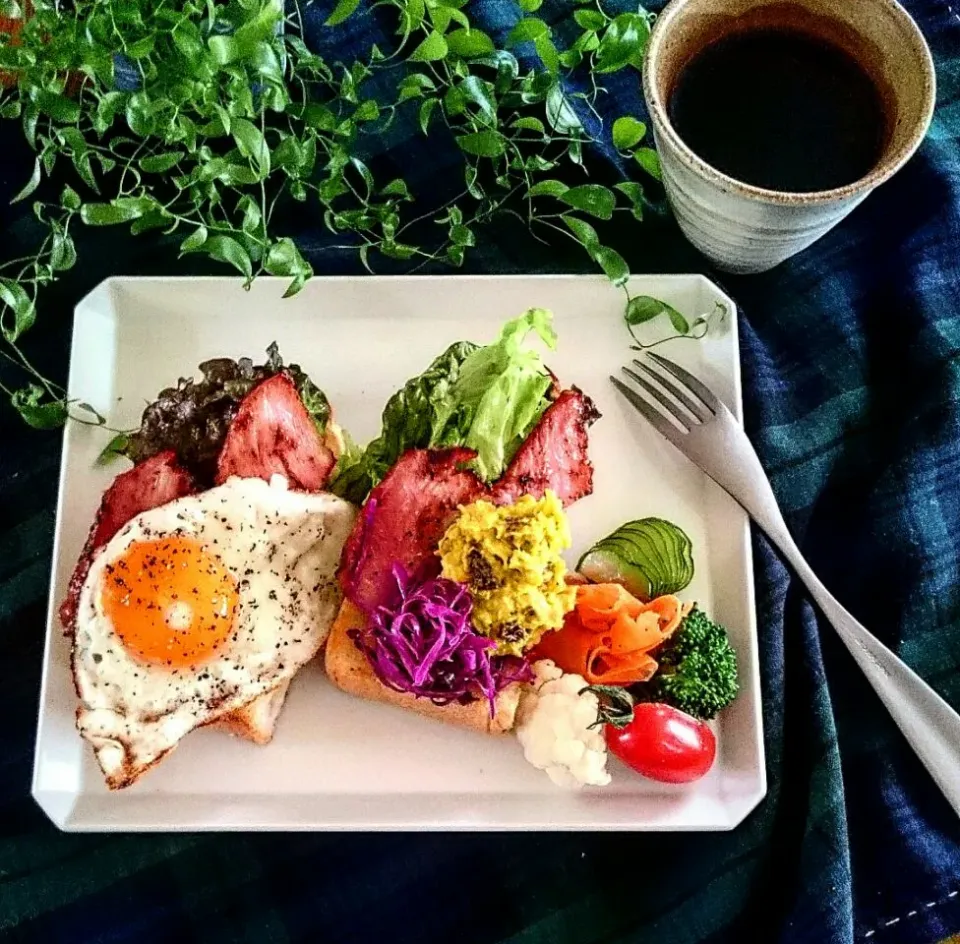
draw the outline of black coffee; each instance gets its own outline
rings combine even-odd
[[[778,191],[809,192],[830,189],[852,183],[867,174],[877,163],[885,143],[886,123],[881,94],[863,68],[845,51],[820,39],[792,29],[758,28],[720,38],[695,55],[681,70],[668,103],[669,117],[680,137],[701,159],[739,181]]]

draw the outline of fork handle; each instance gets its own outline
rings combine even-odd
[[[955,811],[960,815],[960,715],[893,652],[884,645],[849,613],[825,587],[809,566],[788,530],[765,475],[758,479],[766,484],[769,495],[758,496],[755,488],[751,490],[753,499],[749,504],[738,498],[757,523],[792,566],[848,649],[912,747]]]

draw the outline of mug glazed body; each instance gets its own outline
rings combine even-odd
[[[681,229],[692,244],[721,269],[737,273],[765,272],[813,243],[845,217],[878,186],[900,169],[921,143],[932,117],[935,99],[935,74],[929,48],[915,23],[896,0],[671,0],[656,21],[646,53],[643,82],[667,195]],[[773,191],[736,180],[704,161],[683,141],[669,119],[668,104],[680,73],[691,58],[716,39],[753,28],[792,28],[819,37],[851,54],[873,80],[883,101],[886,118],[886,142],[879,161],[863,178],[835,189],[801,193]]]
[[[686,160],[683,152],[672,146],[669,138],[659,133],[655,119],[653,131],[660,158],[664,185],[672,210],[685,237],[720,269],[733,273],[746,274],[767,271],[810,245],[838,223],[868,195],[869,189],[842,196],[830,201],[810,204],[761,199],[721,175],[704,174]]]

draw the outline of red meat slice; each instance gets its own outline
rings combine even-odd
[[[552,490],[566,507],[593,491],[593,467],[587,455],[588,428],[600,415],[590,398],[573,387],[563,391],[547,409],[513,458],[504,474],[492,487],[493,500],[498,504],[509,504],[527,493],[539,499],[547,489]]]
[[[294,383],[286,373],[279,373],[257,385],[242,401],[238,412],[231,424],[218,460],[216,483],[221,485],[231,476],[268,479],[274,474],[285,475],[292,487],[310,491],[321,490],[326,484],[336,462],[334,455],[324,444],[318,429],[304,406]]]
[[[370,612],[385,599],[390,587],[392,567],[396,562],[425,579],[439,574],[440,562],[435,553],[440,540],[455,515],[459,505],[467,504],[486,494],[486,487],[474,473],[461,467],[477,455],[472,449],[455,448],[444,450],[410,450],[402,456],[379,485],[370,493],[344,549],[339,575],[346,596],[363,611]]]
[[[62,625],[69,631],[73,632],[80,592],[89,570],[94,552],[104,545],[126,524],[137,515],[194,492],[195,486],[190,474],[178,465],[174,450],[168,450],[157,454],[118,476],[104,494],[94,522],[69,584],[67,597],[61,605],[59,613]]]

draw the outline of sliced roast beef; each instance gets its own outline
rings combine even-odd
[[[67,597],[60,607],[60,619],[65,629],[73,631],[80,592],[87,575],[94,552],[104,545],[128,522],[137,515],[194,492],[196,487],[189,473],[177,464],[175,451],[168,450],[155,455],[118,476],[104,494],[96,517],[69,584]]]
[[[268,479],[275,474],[284,475],[293,487],[311,491],[321,490],[326,484],[335,464],[335,456],[324,444],[321,434],[304,405],[294,383],[286,373],[279,373],[257,385],[244,399],[230,425],[218,460],[216,482],[221,485],[230,476]]]
[[[439,573],[440,562],[435,553],[440,540],[455,515],[459,505],[467,504],[487,494],[486,487],[474,473],[462,467],[477,455],[471,449],[455,448],[443,450],[410,450],[403,455],[369,496],[358,518],[341,558],[340,579],[346,596],[361,609],[370,612],[384,600],[391,584],[391,569],[398,562],[409,572],[427,578]]]
[[[574,387],[563,391],[549,407],[514,456],[504,474],[494,485],[492,490],[493,500],[499,504],[511,503],[526,493],[540,499],[548,489],[555,493],[566,507],[593,491],[593,467],[588,457],[588,428],[600,415],[590,398]]]

